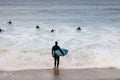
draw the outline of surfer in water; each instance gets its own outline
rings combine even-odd
[[[8,24],[12,24],[12,21],[9,21]]]
[[[64,54],[60,47],[58,46],[58,42],[56,41],[54,46],[52,48],[52,55],[54,58],[54,67],[55,69],[59,67],[59,64],[60,56],[57,56],[55,53],[56,50],[60,50],[62,54]]]
[[[0,32],[3,32],[4,30],[0,28]]]
[[[40,28],[37,24],[36,27],[36,29],[39,29]]]
[[[56,30],[52,29],[51,32],[54,32]]]

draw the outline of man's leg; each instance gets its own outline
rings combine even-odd
[[[54,68],[56,68],[56,57],[54,57]]]
[[[58,55],[57,60],[57,69],[59,66],[59,61],[60,57]]]

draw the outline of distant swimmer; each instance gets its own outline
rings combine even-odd
[[[8,24],[12,24],[12,21],[9,21]]]
[[[0,29],[0,32],[5,31],[2,29]]]
[[[36,27],[36,29],[39,29],[40,28],[37,24]]]
[[[52,29],[51,32],[54,32],[56,30]]]
[[[80,26],[79,28],[78,26],[77,30],[81,30]]]

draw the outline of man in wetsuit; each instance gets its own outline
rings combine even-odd
[[[55,54],[56,49],[57,50],[60,50],[63,55],[64,53],[63,52],[58,45],[58,42],[56,41],[54,46],[52,48],[52,55],[54,58],[54,68],[58,68],[59,67],[59,63],[60,57]]]

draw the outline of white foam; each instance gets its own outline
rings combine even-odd
[[[120,48],[119,43],[120,38],[119,37],[119,30],[116,32],[113,30],[117,28],[107,31],[103,29],[103,32],[102,30],[97,33],[96,31],[91,31],[87,29],[88,28],[83,28],[83,31],[79,32],[77,32],[74,30],[66,26],[67,28],[64,30],[59,28],[56,30],[59,30],[54,33],[46,32],[48,30],[45,28],[43,28],[41,33],[40,35],[32,34],[31,35],[33,29],[30,30],[31,33],[26,32],[12,36],[11,34],[3,34],[1,38],[6,39],[3,41],[8,41],[6,42],[8,43],[4,42],[4,44],[8,44],[9,42],[11,45],[4,47],[0,46],[4,49],[8,51],[7,52],[0,55],[0,69],[8,69],[6,70],[17,69],[36,68],[49,68],[53,67],[53,59],[51,56],[51,48],[54,44],[54,41],[58,40],[59,43],[61,47],[66,48],[69,50],[69,54],[66,56],[61,58],[61,63],[60,63],[62,68],[73,68],[92,67],[120,67],[119,62],[120,57],[119,52]],[[110,32],[112,33],[107,33]],[[70,33],[69,31],[70,29]],[[54,38],[55,36],[55,40]]]

